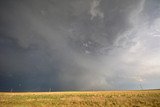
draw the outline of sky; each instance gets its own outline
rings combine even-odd
[[[46,91],[50,90],[55,91],[82,90],[125,90],[156,89],[160,88],[160,0],[0,0],[0,91]]]

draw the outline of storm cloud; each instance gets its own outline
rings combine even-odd
[[[0,3],[0,91],[8,91],[12,90],[17,91],[48,91],[51,87],[53,91],[68,90],[108,90],[131,89],[141,89],[140,84],[144,89],[159,88],[160,76],[160,4],[160,0],[13,0],[1,0]]]

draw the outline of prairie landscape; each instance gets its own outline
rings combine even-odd
[[[141,90],[137,91],[78,91],[58,92],[1,92],[0,95],[0,107],[143,107],[159,107],[160,105],[160,90],[144,90],[140,91]]]
[[[0,0],[0,107],[114,107],[160,107],[160,90],[148,90],[151,89],[160,89],[160,0]],[[49,92],[53,90],[55,92]]]

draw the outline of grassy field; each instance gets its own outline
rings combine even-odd
[[[160,90],[147,90],[143,91],[102,91],[78,92],[33,92],[19,93],[15,93],[13,92],[9,93],[1,92],[0,95],[0,107],[143,107],[160,107]]]

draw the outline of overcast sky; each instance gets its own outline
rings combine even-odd
[[[0,91],[48,91],[51,87],[53,91],[70,90],[111,90],[144,89],[149,89],[160,88],[160,0],[0,0]]]

